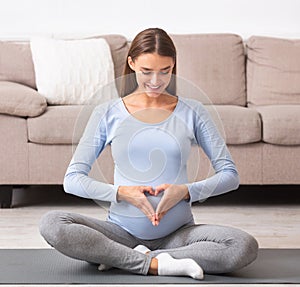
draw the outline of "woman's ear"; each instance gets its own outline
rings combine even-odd
[[[132,56],[128,56],[128,64],[130,68],[134,71],[135,71],[135,65],[131,57]]]

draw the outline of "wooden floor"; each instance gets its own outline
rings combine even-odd
[[[201,203],[195,203],[192,207],[195,219],[197,223],[217,224],[238,227],[252,234],[258,241],[261,248],[300,248],[300,186],[241,186],[239,190],[207,200]],[[0,248],[49,248],[48,244],[40,237],[38,229],[38,222],[42,215],[48,211],[56,209],[80,213],[105,220],[108,204],[97,204],[91,200],[82,199],[64,193],[61,186],[32,186],[25,189],[15,189],[14,194],[13,203],[14,207],[10,209],[0,209]],[[264,286],[262,285],[250,285],[248,284],[244,286]],[[217,285],[220,286],[232,286],[230,285]],[[273,284],[272,286],[282,286]]]

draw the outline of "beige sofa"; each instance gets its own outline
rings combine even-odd
[[[196,97],[200,89],[210,99],[206,103],[209,109],[216,111],[222,122],[226,141],[240,173],[241,184],[300,184],[300,41],[254,36],[245,41],[239,36],[232,34],[200,34],[196,35],[172,35],[178,52],[177,73],[179,78],[178,85],[179,96]],[[82,120],[82,106],[55,106],[47,104],[43,96],[36,92],[35,74],[29,42],[0,41],[0,167],[0,206],[5,207],[11,206],[12,187],[20,185],[52,185],[62,184],[65,172],[80,137],[80,131],[74,139],[74,129],[78,129],[78,118],[81,122],[79,130],[83,131],[87,118]],[[120,35],[105,35],[104,37],[110,45],[115,71],[116,78],[121,76],[129,44],[126,38]],[[200,149],[194,148],[189,164],[189,180],[198,180],[207,177],[211,171],[209,163]],[[90,175],[102,181],[113,182],[113,164],[109,146],[101,154]]]

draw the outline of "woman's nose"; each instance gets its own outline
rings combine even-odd
[[[159,77],[157,73],[153,73],[151,77],[151,81],[150,79],[151,84],[155,85],[155,84],[159,83]]]

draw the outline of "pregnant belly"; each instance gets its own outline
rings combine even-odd
[[[108,220],[120,226],[127,231],[136,237],[146,240],[150,240],[159,238],[164,237],[168,235],[187,223],[192,223],[194,222],[190,203],[185,201],[180,201],[179,203],[169,210],[160,222],[158,226],[153,226],[149,219],[148,219],[144,213],[134,206],[125,202],[116,203],[112,203],[109,214]],[[162,195],[156,197],[152,196],[148,196],[148,200],[152,205],[155,211],[157,205],[160,200]]]

